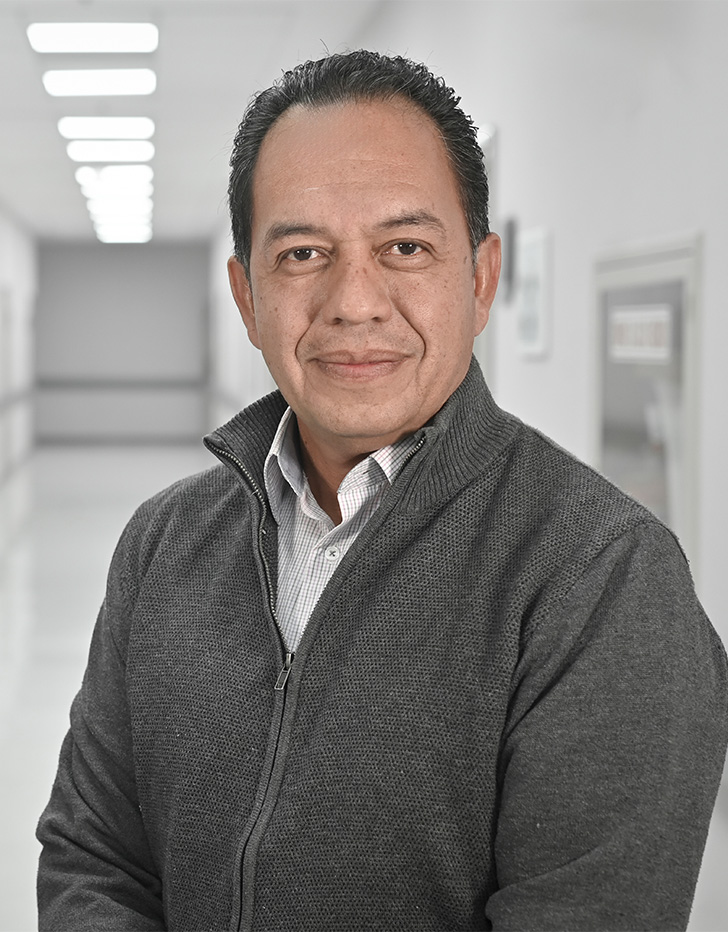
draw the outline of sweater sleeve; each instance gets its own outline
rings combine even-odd
[[[672,535],[656,522],[645,522],[604,549],[565,596],[539,609],[525,633],[502,753],[501,798],[495,847],[499,890],[487,902],[486,912],[494,930],[685,930],[722,769],[728,730],[725,651],[695,596],[686,561]]]
[[[37,836],[42,845],[38,879],[39,930],[105,931],[165,929],[160,884],[149,847],[138,802],[134,776],[134,760],[125,679],[123,632],[129,628],[131,610],[124,586],[125,545],[123,537],[112,563],[105,600],[94,631],[87,668],[80,692],[72,704],[70,730],[63,743],[57,775],[49,802],[39,822]]]

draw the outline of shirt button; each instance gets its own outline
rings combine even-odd
[[[325,559],[329,562],[333,563],[337,562],[340,556],[340,551],[338,547],[331,545],[327,546],[324,552]]]

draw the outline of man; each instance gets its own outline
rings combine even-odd
[[[300,66],[250,104],[235,141],[229,192],[236,253],[229,266],[232,289],[251,339],[261,350],[281,391],[259,401],[205,440],[222,465],[173,486],[139,508],[119,543],[50,803],[41,820],[40,912],[42,929],[444,930],[449,929],[684,929],[723,763],[726,732],[726,654],[696,600],[685,559],[671,533],[638,504],[494,404],[472,355],[473,340],[486,323],[499,271],[499,241],[487,226],[487,186],[473,126],[443,83],[414,63],[357,51]]]

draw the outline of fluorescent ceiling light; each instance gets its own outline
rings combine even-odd
[[[103,228],[107,229],[132,230],[151,229],[151,221],[148,219],[136,219],[132,218],[126,219],[122,218],[117,220],[94,224],[95,229]]]
[[[154,155],[154,146],[151,142],[144,140],[75,140],[67,144],[67,152],[72,161],[83,162],[142,162],[149,161]]]
[[[151,229],[151,217],[128,217],[130,218],[100,215],[90,217],[93,223],[94,229],[115,230],[119,231],[128,230],[135,231],[145,229]]]
[[[112,215],[92,215],[91,219],[93,223],[94,229],[102,228],[107,229],[132,229],[151,228],[151,216],[127,217],[119,217]]]
[[[137,197],[121,199],[117,197],[101,196],[87,200],[87,206],[89,213],[93,216],[101,215],[108,216],[112,214],[116,217],[125,217],[135,216],[148,218],[153,209],[153,204],[151,199],[147,197]]]
[[[102,96],[147,95],[153,93],[156,87],[156,73],[150,69],[143,68],[139,69],[93,69],[71,70],[53,70],[43,73],[42,80],[46,91],[52,96]]]
[[[86,199],[109,198],[113,198],[118,199],[126,197],[150,197],[153,193],[153,186],[149,181],[144,183],[125,186],[99,183],[83,184],[80,186],[81,192]]]
[[[75,176],[78,183],[82,185],[87,184],[99,183],[117,186],[127,186],[152,182],[154,174],[153,169],[147,165],[136,164],[138,165],[112,165],[101,168],[93,168],[89,166],[84,166],[77,169]]]
[[[158,28],[150,23],[33,23],[27,29],[27,35],[31,46],[35,51],[45,53],[115,53],[120,52],[131,53],[143,53],[155,51],[158,44]]]
[[[147,242],[152,238],[151,217],[153,206],[151,198],[153,171],[149,165],[139,164],[108,165],[100,168],[85,165],[78,168],[74,174],[83,194],[88,198],[87,206],[99,239],[105,242]]]
[[[149,139],[154,133],[154,121],[146,117],[64,117],[58,121],[58,130],[65,139]]]
[[[98,239],[102,242],[107,243],[145,243],[150,241],[152,237],[152,228],[148,225],[121,225],[99,225],[94,228]]]
[[[94,168],[88,165],[80,167],[76,170],[75,177],[81,188],[83,195],[88,198],[103,197],[149,197],[153,192],[153,172],[150,166],[141,164],[125,164],[123,165],[110,165],[100,168]]]

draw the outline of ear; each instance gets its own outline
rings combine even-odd
[[[242,264],[237,258],[231,257],[227,262],[229,280],[233,296],[246,328],[251,343],[259,349],[261,348],[258,333],[252,293],[248,276]]]
[[[488,321],[491,306],[495,297],[501,266],[501,244],[500,237],[494,233],[489,233],[479,245],[474,273],[476,335],[482,332]]]

